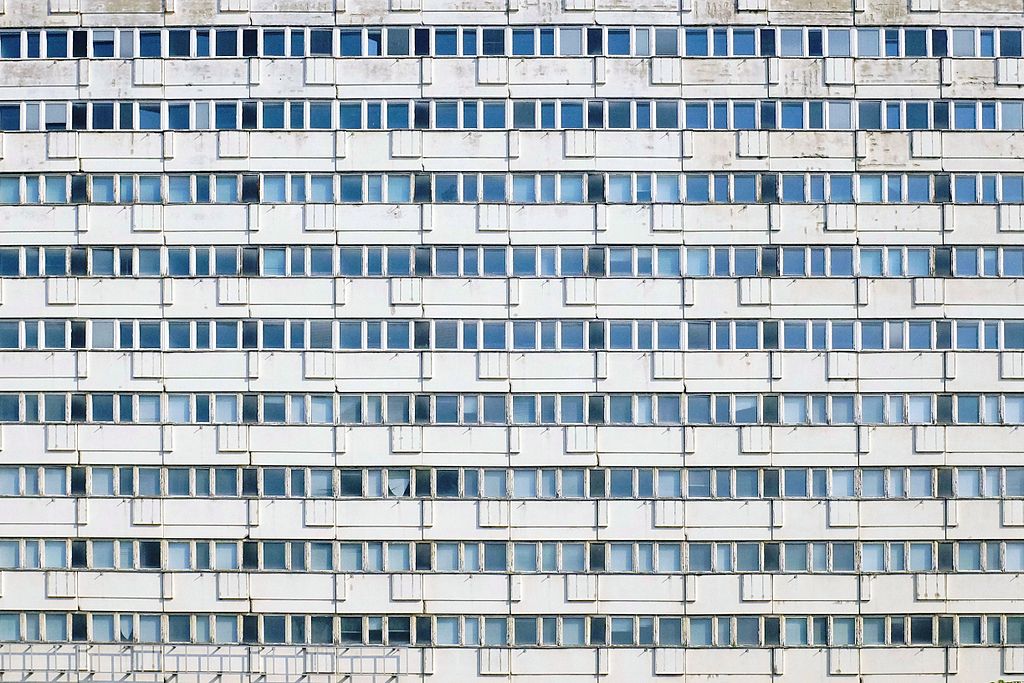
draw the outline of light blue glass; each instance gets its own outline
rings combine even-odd
[[[237,176],[233,175],[219,175],[215,177],[216,200],[219,203],[237,203],[238,199]],[[140,198],[143,193],[142,184],[142,180],[140,177]]]
[[[45,199],[46,203],[57,204],[62,204],[67,203],[68,197],[67,195],[66,176],[45,176]]]
[[[20,201],[20,177],[15,176],[0,177],[0,203],[9,204],[18,204]]]
[[[170,176],[168,179],[168,201],[171,203],[190,203],[192,200],[191,185],[191,176]],[[95,192],[95,183],[94,185],[94,194]]]
[[[877,203],[882,201],[882,176],[878,175],[861,175],[859,179],[859,200],[863,203]]]
[[[284,175],[265,175],[263,178],[263,194],[262,201],[270,203],[282,203],[286,201],[286,184]]]
[[[333,203],[334,199],[334,180],[333,176],[315,175],[310,178],[310,201],[314,203]]]

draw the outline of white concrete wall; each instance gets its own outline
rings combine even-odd
[[[361,541],[594,543],[987,542],[1008,556],[1024,537],[1023,501],[989,488],[985,497],[900,496],[888,499],[818,495],[785,498],[605,497],[548,499],[78,496],[28,491],[40,468],[102,468],[505,468],[827,469],[998,469],[1020,466],[1020,425],[415,425],[1,424],[0,468],[16,466],[23,493],[0,494],[0,541],[238,541],[333,542]],[[20,567],[0,569],[0,616],[74,613],[272,615],[765,617],[982,616],[1020,616],[1020,568],[1009,561],[986,571],[788,572],[444,572],[172,568],[29,567],[23,554]],[[211,351],[141,352],[87,349],[0,351],[0,392],[413,393],[1018,393],[1024,373],[1019,352],[949,350],[830,353],[819,351]],[[1019,131],[478,130],[474,131],[41,131],[0,133],[0,174],[97,173],[384,172],[1021,172]],[[535,98],[766,99],[1003,99],[1020,97],[1020,58],[606,57],[261,57],[0,60],[0,101],[62,100]],[[1019,278],[828,278],[363,278],[167,278],[0,278],[0,319],[482,318],[487,319],[1013,319],[1021,316]],[[749,245],[1020,246],[1023,214],[1015,205],[447,204],[0,206],[0,245]],[[1015,631],[974,645],[962,620],[959,641],[884,645],[771,643],[684,647],[649,643],[553,647],[232,643],[48,642],[0,642],[0,681],[439,681],[762,681],[967,682],[1018,678],[1024,671],[1024,647]],[[0,0],[0,30],[92,27],[605,26],[1020,27],[1022,0],[878,2],[599,0],[441,2],[432,0]]]

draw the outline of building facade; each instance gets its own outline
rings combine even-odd
[[[1024,679],[1024,185],[1023,0],[0,0],[0,680],[316,683],[772,681],[967,682]]]

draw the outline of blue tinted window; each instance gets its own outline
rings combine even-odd
[[[925,29],[906,29],[904,32],[904,56],[909,57],[922,57],[927,56],[927,38]]]
[[[475,29],[463,29],[462,34],[462,52],[463,56],[475,56],[477,53],[477,33]]]
[[[686,56],[708,56],[708,37],[706,29],[686,29],[685,36]]]
[[[342,103],[340,106],[340,129],[360,129],[362,126],[362,107],[360,103]]]
[[[487,56],[498,55],[505,55],[505,50],[504,44],[505,38],[505,33],[504,29],[498,28],[486,28],[482,30],[482,54]]]
[[[979,32],[979,39],[980,45],[979,56],[986,57],[991,57],[995,56],[995,36],[993,30],[983,30]]]
[[[994,130],[996,127],[996,104],[993,102],[981,102],[981,121],[980,128],[987,130]]]
[[[436,56],[452,56],[457,55],[457,33],[456,29],[436,29],[434,33],[434,51]]]
[[[47,57],[52,58],[67,58],[67,31],[46,31],[46,48]]]
[[[333,53],[333,30],[329,29],[315,29],[310,31],[310,54],[320,56],[331,56]]]
[[[1014,29],[1001,29],[999,32],[999,46],[1000,56],[1005,57],[1018,57],[1022,56],[1022,47],[1021,34],[1020,30]]]
[[[294,57],[305,56],[305,35],[302,29],[293,29],[290,33],[290,55]]]
[[[733,123],[735,128],[743,130],[746,129],[754,129],[756,126],[756,115],[754,102],[736,102],[733,107]]]
[[[831,176],[831,202],[853,202],[853,193],[852,176],[846,175],[834,175]]]
[[[709,127],[708,110],[707,102],[690,102],[686,104],[686,126],[690,129],[706,129]]]
[[[535,41],[533,29],[513,29],[512,36],[512,54],[520,56],[531,56],[535,54]]]
[[[804,177],[801,175],[783,175],[783,202],[805,202],[804,191]]]
[[[755,55],[755,42],[753,29],[733,29],[733,55],[738,57]]]
[[[223,56],[230,57],[237,56],[238,50],[238,40],[237,31],[232,28],[227,30],[219,30],[215,32],[215,52],[216,56]]]
[[[630,33],[629,29],[609,29],[607,33],[607,54],[611,55],[622,56],[630,54]]]
[[[733,201],[736,203],[753,203],[757,201],[756,192],[756,178],[752,175],[736,175],[733,180]]]
[[[954,103],[954,128],[960,130],[971,130],[977,127],[976,105],[972,102],[965,103]]]
[[[455,175],[447,175],[445,174],[436,176],[435,181],[435,201],[442,203],[458,202],[458,177]]]
[[[714,56],[728,56],[728,30],[723,28],[714,28],[712,35],[712,49]]]
[[[581,102],[563,102],[560,107],[561,119],[561,128],[583,128],[583,106]]]
[[[890,102],[885,105],[885,120],[884,125],[887,130],[899,130],[901,127],[901,114],[899,102]]]
[[[899,56],[899,29],[888,29],[884,31],[884,40],[885,56],[890,57],[895,57]]]
[[[21,55],[21,38],[20,33],[4,33],[0,35],[0,57],[7,58],[19,58]]]
[[[555,55],[554,44],[554,28],[542,28],[540,31],[540,54],[546,56]]]
[[[878,130],[882,128],[881,115],[881,102],[873,101],[862,101],[858,103],[859,117],[859,128],[866,130]]]
[[[312,102],[309,107],[309,127],[315,129],[327,129],[331,128],[331,104],[328,102]]]
[[[362,175],[341,175],[341,202],[359,202],[363,200],[363,191]]]
[[[342,29],[340,37],[341,56],[362,56],[362,31],[358,29]]]
[[[927,176],[915,175],[910,175],[907,179],[907,194],[909,203],[927,203],[930,201],[929,180]]]
[[[1007,202],[1019,203],[1024,201],[1024,177],[1020,176],[1004,176],[1002,180],[1002,201]]]
[[[185,130],[189,128],[189,104],[168,104],[168,128],[172,130]]]
[[[20,106],[16,104],[0,106],[0,130],[7,131],[14,131],[20,129]]]
[[[265,103],[263,109],[263,124],[264,128],[275,129],[280,129],[284,128],[285,110],[284,103]]]
[[[264,56],[285,56],[285,39],[283,30],[265,30],[263,33],[263,52]]]
[[[687,201],[691,203],[708,202],[710,198],[708,175],[686,175],[686,195]]]
[[[139,105],[139,128],[145,130],[157,130],[161,128],[160,111],[160,103],[144,103]]]
[[[506,124],[505,107],[505,102],[485,102],[483,106],[483,128],[498,129],[504,128]]]
[[[823,203],[825,200],[825,187],[824,176],[819,174],[813,174],[810,176],[809,189],[809,201],[816,203]]]
[[[220,130],[233,129],[237,127],[237,106],[233,103],[217,103],[215,106],[215,127]]]
[[[435,126],[438,128],[447,129],[456,128],[458,125],[458,104],[455,102],[437,102],[435,105]]]
[[[787,129],[802,129],[804,125],[803,104],[800,102],[782,102],[782,128]]]
[[[372,29],[367,31],[366,38],[366,47],[365,56],[380,56],[382,52],[381,30],[377,29]]]
[[[661,129],[674,129],[679,127],[679,110],[675,101],[660,101],[655,103],[655,127]]]
[[[903,202],[902,179],[899,175],[892,175],[886,177],[886,201],[891,202]]]
[[[728,118],[728,102],[714,102],[713,105],[712,124],[715,129],[729,129]]]
[[[161,57],[161,33],[158,31],[141,31],[139,35],[139,57]]]
[[[92,127],[96,130],[114,130],[114,102],[92,102]]]
[[[409,109],[407,103],[389,102],[387,105],[387,128],[400,129],[409,128]]]
[[[862,202],[882,202],[882,177],[877,175],[860,175],[859,192],[859,200]]]
[[[906,125],[908,129],[915,130],[929,129],[928,104],[923,102],[908,102],[906,105]]]
[[[959,203],[973,203],[977,202],[977,180],[975,176],[971,175],[956,175],[954,183],[955,201]]]
[[[485,175],[483,178],[483,201],[488,202],[506,202],[506,188],[505,177],[502,175]]]

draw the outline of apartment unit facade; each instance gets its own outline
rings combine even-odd
[[[1021,458],[1024,414],[1024,63],[1020,0],[143,0],[0,0],[0,681],[356,682],[977,681],[1024,678],[1024,463]]]

